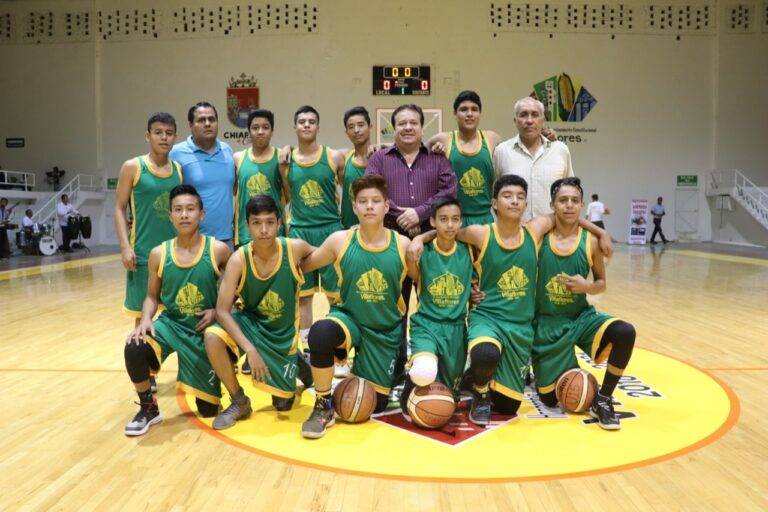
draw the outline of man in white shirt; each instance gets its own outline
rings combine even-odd
[[[550,192],[551,184],[558,179],[574,175],[570,153],[567,146],[558,140],[551,141],[542,135],[545,118],[543,104],[534,98],[526,97],[515,102],[515,122],[519,135],[502,143],[495,148],[493,162],[496,179],[505,174],[515,174],[524,178],[528,184],[528,206],[523,218],[528,220],[535,216],[552,214]]]
[[[603,229],[605,229],[603,221],[603,215],[609,215],[610,211],[603,203],[599,201],[598,194],[592,194],[592,200],[587,207],[585,218],[586,218],[596,225]]]
[[[650,241],[651,244],[656,244],[655,239],[658,232],[664,244],[668,244],[668,240],[666,239],[661,227],[662,217],[666,215],[665,209],[663,205],[662,206],[663,198],[658,196],[657,202],[658,203],[651,208],[651,214],[653,217],[654,229]]]
[[[61,248],[62,252],[73,252],[69,245],[72,238],[69,226],[69,217],[73,215],[79,215],[79,212],[69,202],[68,195],[62,194],[60,202],[57,203],[57,213],[58,221],[62,231],[62,246]]]
[[[32,209],[27,209],[25,212],[25,217],[22,218],[22,228],[27,229],[25,228],[29,228],[31,229],[34,224],[32,217],[33,213]]]

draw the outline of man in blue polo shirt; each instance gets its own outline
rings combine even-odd
[[[200,102],[189,108],[188,117],[191,134],[187,139],[175,145],[170,153],[170,158],[180,163],[182,167],[183,183],[193,185],[198,191],[202,199],[206,214],[200,225],[200,233],[211,236],[232,246],[233,232],[233,194],[235,178],[235,165],[231,148],[225,142],[218,140],[218,116],[215,107],[207,102]]]

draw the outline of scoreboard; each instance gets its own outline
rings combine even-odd
[[[431,94],[430,66],[406,65],[400,65],[396,66],[373,66],[373,95],[379,96],[396,95],[419,95],[423,96]]]

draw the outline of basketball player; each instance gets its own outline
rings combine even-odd
[[[252,412],[250,401],[237,381],[231,361],[245,354],[249,362],[255,387],[272,395],[272,405],[279,411],[287,411],[293,406],[298,364],[304,363],[297,355],[298,297],[303,278],[297,264],[315,248],[302,240],[276,237],[280,227],[279,206],[272,196],[256,195],[249,199],[246,207],[249,235],[252,241],[238,249],[229,260],[221,285],[216,306],[217,322],[205,331],[205,346],[212,366],[230,394],[233,403],[213,420],[213,428],[219,430],[234,426],[237,420],[247,418]],[[243,310],[231,312],[237,294],[243,301]]]
[[[341,210],[341,219],[344,229],[348,229],[357,224],[358,220],[353,209],[353,199],[351,189],[351,185],[355,180],[364,175],[368,160],[368,156],[371,145],[370,137],[371,121],[368,111],[363,106],[357,106],[344,113],[344,123],[346,134],[354,149],[345,151],[345,165],[343,175]]]
[[[536,294],[536,317],[534,322],[535,334],[532,352],[533,366],[541,401],[549,406],[556,406],[555,384],[560,375],[571,368],[578,368],[574,347],[579,347],[597,363],[607,361],[607,368],[602,385],[591,406],[590,413],[604,430],[620,430],[620,422],[613,408],[612,394],[631,357],[635,341],[635,330],[632,325],[617,318],[597,312],[587,301],[586,295],[602,294],[606,288],[606,277],[603,256],[593,236],[579,226],[578,220],[583,203],[583,192],[579,178],[569,177],[554,181],[551,187],[552,207],[555,213],[556,225],[542,241],[539,255]],[[587,279],[591,270],[593,277],[591,284]]]
[[[334,233],[302,262],[302,268],[309,271],[332,263],[337,273],[340,290],[340,302],[333,306],[327,318],[314,323],[309,333],[310,359],[317,397],[313,411],[302,427],[302,435],[307,438],[321,438],[334,421],[331,393],[331,383],[333,376],[334,357],[344,360],[351,347],[356,347],[357,353],[352,373],[371,382],[377,393],[375,412],[382,412],[387,406],[394,368],[398,355],[403,326],[402,319],[405,309],[401,293],[401,287],[407,271],[404,255],[409,243],[407,238],[383,226],[384,216],[389,210],[386,181],[380,176],[366,175],[353,182],[354,209],[359,221],[359,227]]]
[[[491,211],[492,188],[494,180],[494,172],[492,158],[495,148],[503,139],[495,132],[478,129],[483,105],[479,96],[475,91],[466,90],[459,93],[452,105],[458,129],[451,132],[442,132],[432,137],[426,144],[437,152],[444,152],[458,178],[457,197],[461,206],[464,225],[488,224],[494,221]]]
[[[149,144],[149,153],[124,162],[119,174],[114,213],[115,230],[121,249],[122,264],[126,270],[126,288],[123,312],[135,318],[135,327],[139,324],[143,302],[147,292],[149,252],[156,246],[176,235],[169,214],[169,192],[182,181],[181,166],[168,158],[176,138],[176,121],[172,115],[160,111],[149,118],[145,138]],[[158,391],[154,375],[150,377],[152,392]],[[130,235],[128,231],[127,207],[131,209]]]
[[[468,349],[471,362],[469,369],[473,384],[473,398],[469,416],[470,421],[478,425],[486,425],[490,423],[492,405],[500,414],[515,415],[522,399],[533,337],[534,299],[538,240],[555,225],[552,216],[540,216],[523,225],[522,216],[526,209],[527,182],[518,175],[503,175],[495,182],[492,203],[498,221],[489,225],[475,225],[464,228],[459,232],[457,239],[474,247],[478,254],[474,264],[479,278],[479,287],[485,297],[470,312],[468,318]],[[435,235],[426,234],[412,244],[410,257],[417,260],[421,242]],[[602,242],[610,243],[609,237],[601,230],[582,219],[583,223],[600,235]]]
[[[319,113],[312,107],[307,105],[299,108],[294,115],[294,124],[299,146],[293,150],[289,163],[280,165],[286,197],[290,204],[290,216],[288,230],[289,237],[305,240],[311,245],[318,247],[333,233],[342,230],[338,206],[337,185],[343,184],[344,154],[318,144],[317,139],[320,118]],[[332,303],[337,299],[338,293],[334,269],[329,266],[324,268],[316,268],[306,273],[300,296],[300,338],[305,340],[312,322],[312,303],[314,292],[323,291]]]
[[[408,261],[409,273],[417,284],[419,307],[410,317],[410,333],[412,353],[410,368],[401,397],[401,407],[407,415],[406,403],[413,386],[427,386],[437,379],[451,389],[458,399],[459,385],[466,360],[467,341],[466,320],[472,270],[472,260],[469,248],[466,244],[455,241],[462,223],[462,210],[456,198],[443,196],[436,198],[431,207],[430,223],[437,230],[435,239],[426,245],[418,261]]]
[[[140,322],[127,338],[124,353],[127,372],[139,396],[140,410],[125,428],[125,435],[136,436],[146,433],[151,425],[162,422],[156,399],[151,394],[149,379],[150,370],[159,371],[161,363],[173,352],[178,352],[177,388],[195,395],[199,413],[206,418],[217,415],[221,394],[220,383],[206,355],[202,334],[214,320],[218,278],[230,255],[230,251],[226,244],[200,234],[199,226],[204,214],[202,201],[195,188],[190,185],[179,185],[170,191],[170,216],[177,236],[152,249],[149,256],[149,280]],[[160,302],[166,307],[156,321],[152,321]]]
[[[274,115],[270,110],[259,109],[249,112],[248,123],[251,146],[234,154],[236,169],[235,196],[235,235],[234,242],[236,248],[251,242],[251,237],[248,227],[246,205],[251,197],[257,195],[267,195],[273,198],[279,209],[278,214],[281,219],[283,215],[283,186],[279,166],[279,157],[280,151],[271,144],[274,127]],[[284,227],[281,222],[277,236],[284,236]]]

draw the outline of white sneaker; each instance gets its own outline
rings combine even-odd
[[[349,365],[345,362],[344,364],[334,364],[334,377],[339,378],[345,378],[349,376],[351,369]]]

